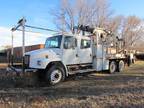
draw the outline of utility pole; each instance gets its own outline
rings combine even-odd
[[[19,21],[18,23],[21,27],[22,25],[22,70],[24,74],[25,71],[25,66],[24,62],[25,58],[25,27],[26,19],[24,17],[20,20]]]
[[[14,41],[13,31],[11,32],[12,38],[12,43],[11,54],[10,58],[12,62],[11,63],[12,67],[13,65],[13,60],[14,56],[13,58],[14,54],[14,50],[13,39]]]
[[[62,34],[64,34],[66,28],[65,25],[65,16],[63,12],[61,15],[62,16],[61,19],[62,17],[61,22],[62,20],[61,24],[62,22]]]
[[[26,21],[24,17],[23,16],[22,23],[22,28],[23,40],[23,44],[22,48],[23,46],[22,51],[23,56],[22,60],[23,66],[22,64],[23,74],[25,71],[25,62],[24,64],[25,56],[25,23]]]

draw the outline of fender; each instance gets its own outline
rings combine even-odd
[[[66,76],[68,76],[68,70],[66,66],[67,65],[65,65],[60,61],[52,61],[54,62],[50,62],[45,69],[48,69],[54,65],[58,65],[62,66],[65,72]]]

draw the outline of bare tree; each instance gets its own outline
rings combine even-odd
[[[87,25],[101,27],[105,27],[108,21],[108,20],[112,14],[112,11],[110,10],[110,6],[107,0],[90,0],[92,1],[86,0],[61,0],[61,5],[59,9],[54,12],[53,13],[54,18],[55,22],[55,24],[60,31],[69,31],[73,32],[73,30],[74,26],[83,25]]]
[[[71,31],[72,31],[74,23],[74,17],[73,19],[74,14],[74,11],[70,4],[70,2],[66,0],[62,0],[61,3],[61,7],[58,9],[54,11],[53,9],[51,13],[54,17],[54,23],[56,26],[58,30],[65,32],[67,31],[67,29]]]
[[[106,28],[108,22],[113,13],[113,12],[110,7],[110,3],[106,0],[95,0],[95,2],[96,2],[94,6],[95,8],[94,7],[95,11],[94,15],[95,14],[93,17],[94,20],[91,22],[96,24],[94,26],[105,28]]]
[[[118,34],[121,29],[123,20],[123,16],[116,16],[112,18],[108,21],[108,24],[106,28],[109,30],[111,30],[114,34]]]
[[[142,24],[142,20],[139,18],[135,16],[131,16],[127,17],[119,16],[112,17],[113,13],[113,12],[110,7],[108,0],[90,0],[92,1],[86,0],[61,0],[60,3],[60,8],[54,11],[52,11],[52,13],[54,17],[55,24],[58,30],[64,32],[72,32],[73,34],[73,29],[75,26],[82,25],[88,25],[94,27],[100,27],[105,28],[112,31],[115,35],[120,34],[121,36],[125,41],[125,48],[130,48],[130,47],[135,45],[141,37],[143,32]]]
[[[139,18],[135,16],[130,16],[126,18],[125,18],[123,22],[123,26],[121,27],[123,27],[121,32],[123,39],[124,37],[125,43],[125,48],[129,49],[129,48],[133,47],[136,43],[137,41],[138,43],[138,41],[141,37],[143,33],[142,20]]]

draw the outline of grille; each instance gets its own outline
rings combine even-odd
[[[28,68],[29,66],[30,59],[30,55],[25,55],[24,60],[25,68]]]

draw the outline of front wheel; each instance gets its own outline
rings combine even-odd
[[[64,68],[62,68],[59,66],[52,66],[48,71],[47,69],[46,76],[46,81],[47,81],[49,85],[55,85],[59,83],[65,79],[65,73],[63,69]]]

